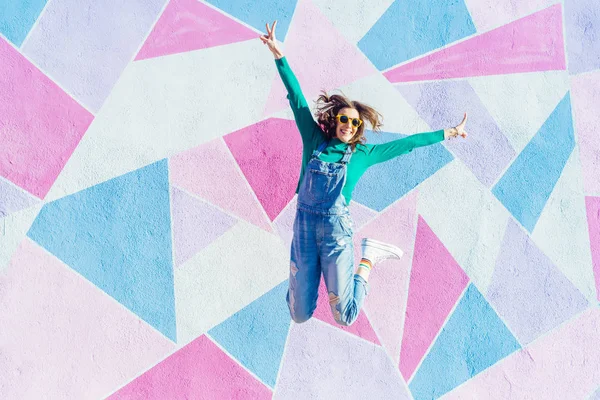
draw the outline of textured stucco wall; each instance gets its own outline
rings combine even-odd
[[[358,0],[129,0],[2,0],[0,10],[0,399],[154,398],[276,399],[600,399],[600,3],[596,0],[386,0],[374,2]],[[332,321],[323,284],[314,318],[303,324],[291,323],[285,300],[301,142],[270,52],[257,40],[266,23],[277,19],[277,35],[310,103],[321,90],[341,89],[350,97],[372,105],[384,115],[384,133],[367,135],[370,143],[381,143],[408,135],[456,125],[467,111],[469,139],[449,141],[419,149],[369,170],[356,187],[351,208],[358,243],[363,236],[388,241],[406,250],[402,260],[377,265],[363,312],[352,327],[341,328]]]

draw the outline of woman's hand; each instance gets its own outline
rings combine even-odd
[[[277,60],[278,59],[283,58],[283,54],[278,48],[275,36],[275,30],[277,22],[275,20],[270,30],[268,23],[266,25],[267,34],[260,36],[260,38],[264,44],[266,44]]]
[[[449,128],[444,130],[444,138],[447,139],[455,138],[459,136],[463,137],[461,138],[465,138],[468,136],[466,130],[465,132],[464,127],[466,123],[467,117],[467,113],[465,113],[462,121],[460,124],[453,128]]]

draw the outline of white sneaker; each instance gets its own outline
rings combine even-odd
[[[388,259],[400,259],[403,255],[403,251],[399,247],[389,244],[372,239],[368,238],[364,238],[362,241],[362,258],[369,260],[373,266],[379,262]]]

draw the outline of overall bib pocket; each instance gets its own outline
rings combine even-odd
[[[307,184],[308,195],[314,203],[322,203],[331,199],[332,193],[335,188],[336,175],[334,173],[323,171],[319,169],[309,168],[307,171],[308,186]]]

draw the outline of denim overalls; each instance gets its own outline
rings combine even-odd
[[[320,275],[322,270],[329,297],[329,301],[334,318],[340,325],[351,325],[356,319],[367,294],[368,284],[361,276],[355,274],[354,252],[352,222],[342,191],[346,178],[347,165],[352,155],[351,145],[348,147],[342,160],[338,163],[325,162],[317,159],[329,142],[325,141],[314,152],[306,167],[304,177],[299,190],[297,202],[297,211],[293,228],[294,235],[292,240],[289,285],[287,301],[292,319],[298,323],[308,320],[312,315],[316,307]]]

